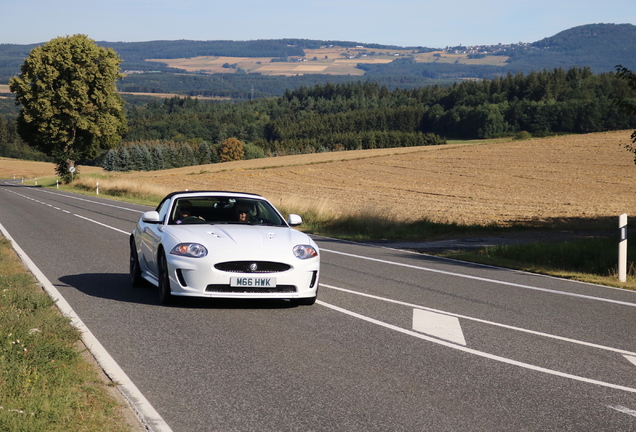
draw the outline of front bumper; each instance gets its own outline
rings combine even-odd
[[[168,267],[172,294],[176,296],[216,298],[267,298],[290,299],[315,297],[317,293],[319,278],[320,265],[318,257],[305,260],[301,260],[294,258],[296,261],[281,263],[289,265],[289,269],[284,271],[251,273],[236,271],[224,271],[216,269],[212,260],[190,258],[175,256],[168,256]],[[231,278],[253,278],[256,277],[276,277],[276,286],[264,287],[231,287],[230,282]]]

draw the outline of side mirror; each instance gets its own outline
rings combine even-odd
[[[159,214],[157,211],[147,211],[149,212],[144,212],[141,217],[142,221],[148,223],[160,223],[161,221]]]
[[[296,214],[291,214],[288,216],[287,223],[291,226],[297,226],[302,224],[302,217]]]

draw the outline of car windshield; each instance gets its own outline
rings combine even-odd
[[[169,224],[244,224],[257,225],[286,226],[285,222],[274,208],[266,201],[257,199],[226,197],[200,197],[195,196],[175,199],[170,215]]]

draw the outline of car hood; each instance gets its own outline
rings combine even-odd
[[[256,225],[224,224],[222,225],[192,225],[170,226],[165,230],[174,238],[176,243],[200,243],[209,248],[231,248],[238,247],[282,249],[286,250],[298,244],[310,244],[315,246],[314,242],[305,234],[292,228]]]

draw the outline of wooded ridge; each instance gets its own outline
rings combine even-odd
[[[331,82],[338,83],[369,81],[385,85],[390,89],[403,88],[411,89],[432,84],[447,84],[468,78],[492,78],[511,73],[550,70],[555,68],[588,67],[595,73],[613,71],[617,63],[636,70],[636,26],[629,24],[590,24],[572,28],[532,43],[499,44],[488,46],[464,46],[439,48],[417,47],[401,47],[355,42],[294,39],[242,41],[193,41],[97,42],[113,49],[123,58],[122,70],[131,72],[117,85],[121,92],[172,93],[194,96],[214,96],[238,99],[249,99],[282,95],[285,90]],[[402,52],[393,61],[381,64],[360,62],[356,65],[362,76],[355,76],[299,72],[294,72],[289,76],[276,76],[242,72],[240,68],[226,69],[226,73],[206,74],[176,69],[147,59],[171,59],[203,56],[261,58],[291,63],[299,59],[314,60],[306,57],[306,51],[326,46],[337,46],[349,49],[363,48],[367,55],[379,50],[393,50]],[[19,67],[35,44],[27,45],[0,44],[0,84],[8,83],[9,78],[19,73]],[[497,60],[488,64],[475,64],[474,59],[486,55]],[[439,56],[424,60],[416,54],[438,50]],[[459,55],[453,62],[444,62],[444,56]]]

